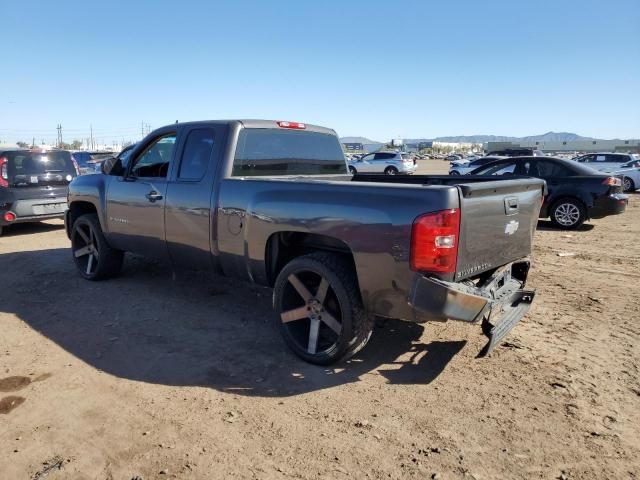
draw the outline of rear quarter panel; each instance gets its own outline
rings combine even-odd
[[[250,280],[263,284],[268,284],[266,268],[266,246],[270,237],[279,232],[305,232],[325,235],[345,243],[352,253],[365,309],[378,315],[409,319],[411,315],[407,301],[413,275],[409,267],[411,225],[416,217],[423,213],[457,207],[459,202],[457,188],[448,186],[417,187],[412,185],[388,185],[350,182],[348,177],[343,181],[304,181],[267,179],[226,179],[221,182],[216,218],[217,227],[216,240],[221,266],[225,274]]]

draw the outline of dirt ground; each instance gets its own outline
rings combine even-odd
[[[491,358],[475,359],[483,343],[479,326],[454,323],[421,325],[390,321],[377,329],[369,346],[351,361],[332,368],[311,367],[287,351],[276,329],[269,290],[200,273],[174,274],[168,266],[131,256],[121,277],[97,284],[82,280],[75,271],[61,221],[16,226],[0,238],[0,479],[81,479],[354,478],[527,479],[532,478],[611,479],[640,477],[640,241],[640,194],[635,194],[626,214],[587,223],[581,230],[570,233],[551,229],[548,222],[539,222],[530,286],[538,290],[534,307]],[[424,162],[423,170],[443,169],[445,162]]]

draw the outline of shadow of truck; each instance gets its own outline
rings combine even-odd
[[[289,396],[358,381],[362,375],[377,369],[391,383],[428,383],[434,380],[464,345],[464,341],[420,343],[423,325],[389,320],[383,329],[377,329],[369,345],[353,359],[330,367],[319,367],[305,363],[288,351],[276,327],[276,319],[271,307],[271,290],[231,279],[195,272],[173,274],[170,268],[138,257],[127,257],[123,274],[117,278],[103,282],[89,282],[77,276],[69,249],[51,249],[0,254],[0,270],[11,273],[0,278],[1,311],[15,314],[32,328],[91,366],[118,377],[138,381],[178,386],[202,386],[243,395],[274,396]],[[397,358],[411,351],[411,360],[398,363]]]

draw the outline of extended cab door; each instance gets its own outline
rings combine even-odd
[[[165,225],[167,246],[172,263],[178,267],[195,268],[211,268],[215,259],[211,250],[214,218],[211,205],[216,203],[212,196],[227,133],[227,125],[214,125],[203,127],[195,127],[181,132],[181,137],[185,139],[180,142],[179,153],[176,157],[176,166],[167,187],[165,210]]]
[[[125,176],[112,178],[107,191],[107,207],[108,240],[113,247],[142,254],[149,257],[166,258],[164,210],[167,185],[167,179],[174,155],[176,140],[176,131],[162,133],[148,141],[142,150],[138,150],[134,157],[130,158],[128,171]]]

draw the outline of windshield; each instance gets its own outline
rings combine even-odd
[[[237,145],[232,176],[271,176],[294,175],[347,174],[345,158],[340,143],[335,135],[315,132],[279,129],[243,129],[240,133]]]
[[[16,152],[9,152],[4,155],[8,158],[8,172],[9,178],[13,179],[17,176],[38,175],[49,173],[61,173],[74,175],[76,174],[71,155],[68,151],[31,152],[27,151],[18,151]]]

